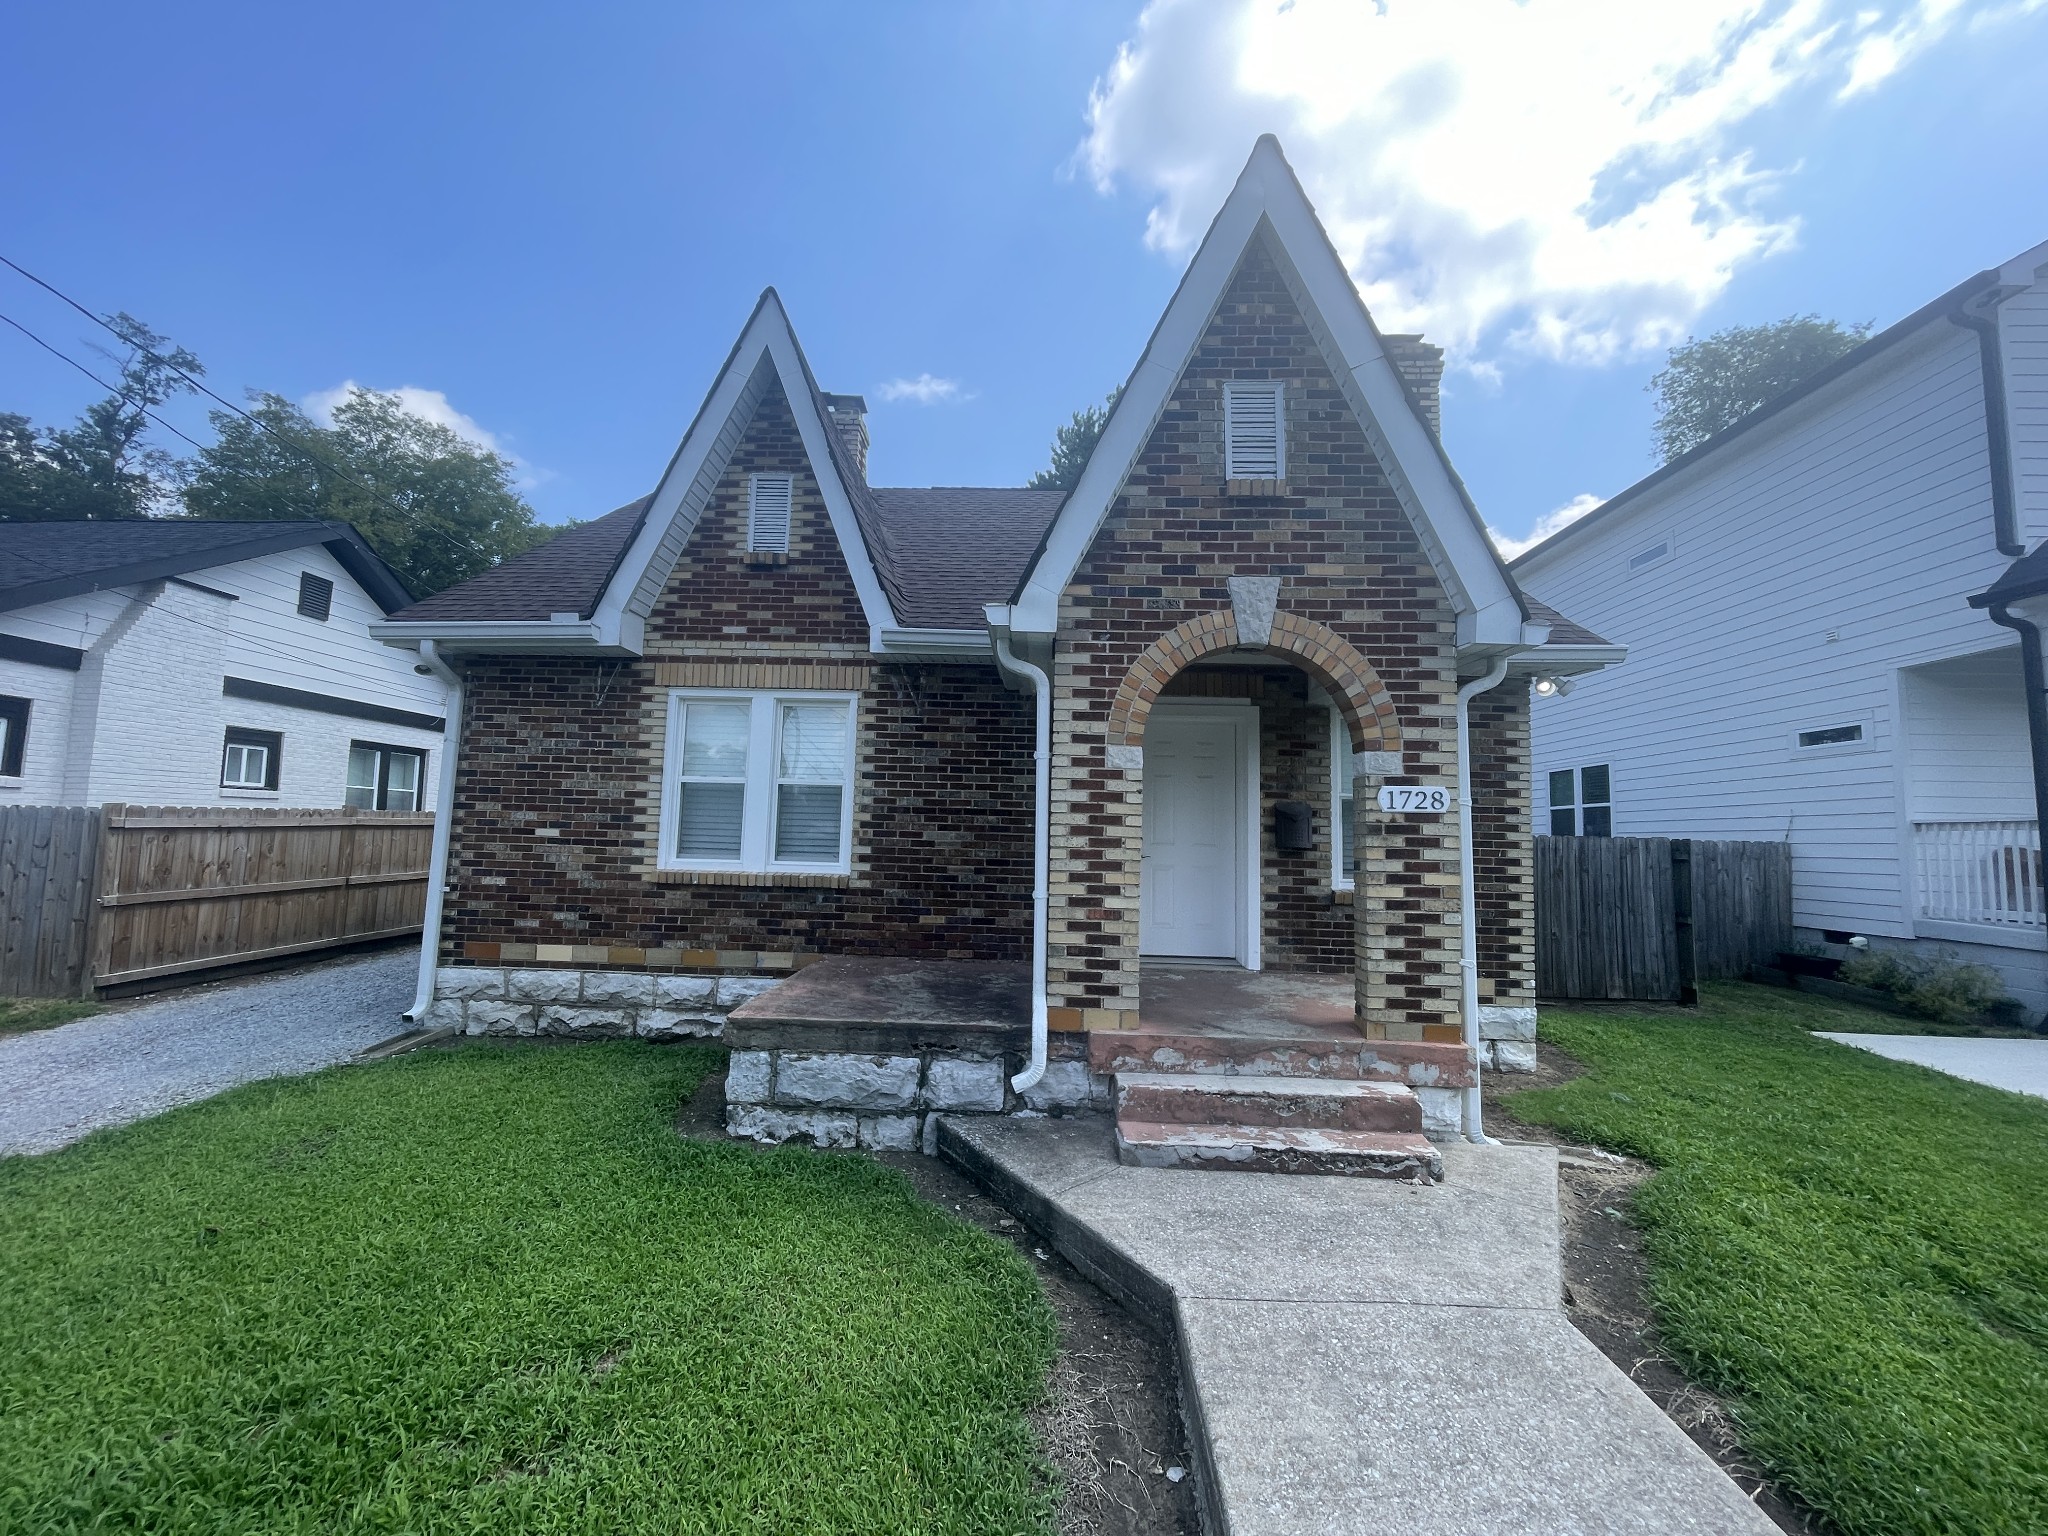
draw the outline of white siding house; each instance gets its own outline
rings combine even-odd
[[[431,807],[429,780],[444,728],[445,689],[367,633],[369,623],[411,600],[395,577],[345,523],[212,523],[165,520],[156,523],[0,523],[0,804],[236,804],[407,809]]]
[[[1512,563],[1524,588],[1629,649],[1627,663],[1534,703],[1535,806],[1539,830],[1582,831],[1583,769],[1605,769],[1613,834],[1789,841],[1793,847],[1795,921],[1808,941],[1862,934],[1877,943],[1948,949],[2001,970],[2014,994],[2037,1012],[2048,1007],[2048,914],[2042,906],[2034,760],[2017,633],[1970,604],[2048,533],[2048,243],[1970,280],[1868,342],[1822,374],[1629,489]]]

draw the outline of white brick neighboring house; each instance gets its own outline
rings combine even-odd
[[[2040,678],[2001,604],[2039,591],[2028,572],[1992,590],[2018,555],[2048,547],[2048,241],[1962,282],[1804,382],[1511,562],[1520,584],[1630,650],[1627,665],[1536,699],[1532,719],[1536,830],[1558,834],[1785,840],[1792,846],[1794,922],[1802,939],[1831,945],[1859,935],[1877,947],[1955,954],[1995,969],[2036,1017],[2048,1008],[2048,896],[2043,893],[2039,807],[2048,800],[2048,723]]]
[[[396,576],[348,524],[340,522],[209,522],[165,519],[140,522],[0,523],[0,804],[249,804],[315,808],[428,809],[444,724],[445,690],[403,656],[370,638],[367,625],[412,600]]]

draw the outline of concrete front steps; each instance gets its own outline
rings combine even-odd
[[[1422,1133],[1422,1109],[1413,1091],[1405,1084],[1376,1079],[1198,1072],[1119,1071],[1116,1075],[1116,1143],[1119,1160],[1126,1165],[1354,1176],[1433,1181],[1442,1179],[1442,1157]]]
[[[1094,1072],[1121,1076],[1132,1072],[1386,1081],[1421,1088],[1464,1088],[1477,1082],[1477,1073],[1465,1044],[1367,1039],[1354,1035],[1315,1034],[1283,1035],[1220,1035],[1141,1026],[1130,1030],[1091,1030],[1088,1035],[1089,1065]]]

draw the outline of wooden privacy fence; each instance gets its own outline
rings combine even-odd
[[[72,995],[412,933],[422,928],[432,815],[341,810],[111,806],[99,808],[0,807],[0,995]]]
[[[1554,999],[1662,1001],[1693,1001],[1698,981],[1742,977],[1754,966],[1768,964],[1791,943],[1791,868],[1789,844],[1651,838],[1541,837],[1535,838],[1536,974],[1538,997]]]

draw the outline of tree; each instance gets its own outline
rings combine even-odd
[[[1056,429],[1048,468],[1033,475],[1027,483],[1031,488],[1071,490],[1078,481],[1122,392],[1122,385],[1109,393],[1101,406],[1091,406],[1075,412],[1069,423]]]
[[[1870,321],[1849,327],[1808,314],[1765,325],[1728,327],[1703,339],[1692,339],[1668,352],[1667,364],[1646,386],[1657,397],[1658,419],[1653,429],[1656,450],[1668,463],[1815,374],[1860,343],[1871,331]]]
[[[144,439],[150,424],[147,412],[195,386],[189,380],[205,372],[195,356],[124,312],[106,318],[125,346],[122,352],[96,346],[92,349],[118,366],[119,382],[112,394],[88,407],[72,427],[37,429],[26,416],[0,412],[0,520],[22,521],[131,519],[149,516],[173,503],[179,461]]]
[[[405,409],[398,395],[357,388],[333,411],[331,426],[321,426],[290,401],[273,394],[257,394],[247,418],[222,410],[211,417],[218,438],[191,461],[182,498],[187,516],[233,520],[336,519],[350,521],[418,596],[426,595],[467,579],[510,555],[529,549],[557,530],[537,524],[532,509],[512,485],[512,466],[505,458]]]

